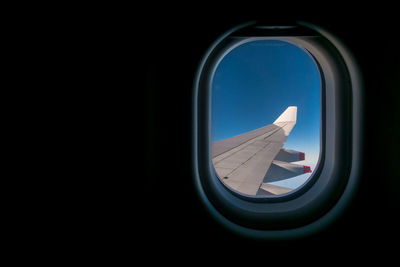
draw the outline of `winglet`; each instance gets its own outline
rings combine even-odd
[[[274,122],[274,123],[285,122],[296,122],[297,118],[297,106],[289,106]]]

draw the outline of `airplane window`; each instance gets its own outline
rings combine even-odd
[[[194,181],[200,198],[214,218],[233,231],[256,238],[295,237],[321,230],[343,213],[356,192],[362,161],[362,134],[363,130],[362,79],[357,65],[350,51],[334,36],[320,27],[299,21],[293,25],[272,26],[249,22],[229,30],[211,45],[201,62],[194,82],[193,93],[192,156]]]
[[[321,77],[316,63],[310,54],[299,46],[280,40],[258,40],[244,43],[236,47],[224,56],[218,65],[213,76],[211,90],[211,144],[212,162],[218,177],[228,188],[245,195],[261,197],[277,196],[290,193],[303,185],[310,177],[318,162],[320,151],[320,127]]]

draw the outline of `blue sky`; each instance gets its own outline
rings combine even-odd
[[[306,160],[298,163],[311,166],[313,171],[318,160],[320,136],[320,96],[321,80],[317,65],[306,51],[299,47],[290,43],[277,40],[262,40],[245,43],[235,48],[224,57],[215,71],[212,83],[212,142],[217,141],[250,131],[272,123],[288,106],[298,106],[297,122],[283,148],[298,150],[306,153]],[[304,182],[311,174],[307,174],[272,184],[295,188]]]

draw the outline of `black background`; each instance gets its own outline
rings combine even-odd
[[[139,51],[146,67],[145,81],[146,89],[146,179],[139,204],[143,209],[136,220],[142,222],[136,233],[141,235],[140,247],[145,251],[155,251],[170,259],[180,259],[186,255],[192,256],[191,263],[214,256],[228,260],[257,259],[267,265],[273,260],[283,261],[303,259],[312,261],[315,255],[328,256],[325,260],[344,259],[348,256],[382,256],[382,260],[393,254],[398,246],[400,198],[398,166],[400,162],[400,121],[399,116],[400,88],[399,23],[393,8],[381,6],[356,6],[351,9],[346,5],[339,6],[335,4],[321,1],[316,9],[305,3],[287,10],[291,3],[277,7],[268,4],[240,5],[231,3],[223,8],[218,8],[213,4],[169,5],[146,8],[144,19],[139,20],[140,40],[143,48]],[[191,163],[191,141],[192,91],[195,74],[202,57],[211,44],[223,33],[239,24],[251,20],[261,20],[273,25],[298,20],[304,20],[321,26],[337,36],[353,53],[363,73],[365,96],[364,161],[361,182],[358,193],[347,212],[329,228],[311,237],[292,241],[258,241],[245,238],[230,232],[216,222],[207,212],[197,197],[194,186]]]

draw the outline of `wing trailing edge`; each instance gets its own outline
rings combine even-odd
[[[262,183],[259,190],[257,193],[258,196],[267,196],[285,194],[291,192],[293,189],[275,185],[263,183],[263,185]]]
[[[274,160],[271,164],[271,165],[266,174],[263,180],[264,184],[265,183],[275,182],[287,179],[300,175],[311,172],[311,168],[308,166],[296,164],[285,162]]]
[[[275,160],[287,162],[293,162],[305,160],[305,153],[293,150],[286,149],[282,148],[279,152],[275,158]]]

